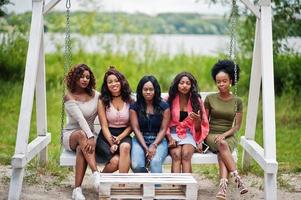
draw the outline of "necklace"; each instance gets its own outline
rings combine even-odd
[[[115,96],[112,95],[113,100],[115,98],[117,98],[121,96],[121,92],[119,95]]]

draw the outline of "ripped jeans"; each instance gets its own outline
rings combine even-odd
[[[132,137],[131,158],[131,163],[132,169],[134,173],[147,173],[148,171],[146,168],[146,156],[144,151],[142,147],[136,137]],[[165,159],[168,154],[168,147],[167,140],[164,138],[158,146],[157,145],[156,153],[150,162],[150,172],[153,173],[162,173],[162,165]],[[144,136],[144,138],[145,142],[148,147],[155,141],[156,137],[157,136]]]

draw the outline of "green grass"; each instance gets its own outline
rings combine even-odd
[[[117,69],[124,73],[134,92],[140,78],[146,74],[154,74],[158,79],[162,87],[162,91],[166,92],[174,76],[179,72],[184,70],[192,72],[199,82],[201,91],[209,91],[216,90],[210,76],[210,70],[212,65],[216,62],[217,58],[213,57],[193,55],[178,55],[174,57],[167,55],[158,55],[151,49],[145,52],[145,59],[137,59],[137,55],[132,52],[124,55],[116,53],[96,54],[90,54],[79,52],[73,56],[73,63],[85,62],[91,67],[97,80],[97,90],[101,85],[104,72],[109,65],[115,65]],[[277,151],[277,160],[279,163],[279,173],[290,172],[301,172],[301,152],[298,147],[301,143],[301,134],[300,130],[301,114],[300,97],[289,94],[276,98]],[[60,141],[61,96],[62,96],[61,80],[63,72],[63,66],[64,60],[62,54],[46,55],[47,98],[47,108],[48,130],[52,135],[52,140],[49,146],[49,163],[45,166],[38,166],[36,159],[30,162],[29,169],[34,169],[39,173],[48,173],[56,176],[60,180],[68,172],[68,168],[59,167]],[[13,82],[0,80],[0,105],[1,109],[0,114],[0,165],[9,165],[14,152],[22,88],[22,82]],[[207,166],[194,166],[194,171],[198,173],[202,173],[212,178],[216,178],[218,171],[216,166]],[[258,123],[256,133],[256,141],[262,145],[262,120],[261,107],[259,109]],[[35,103],[33,107],[32,121],[29,142],[34,138],[36,134],[35,113]],[[259,175],[263,174],[262,170],[254,161],[249,171]],[[247,95],[240,94],[243,98],[246,112]],[[239,153],[240,159],[242,150],[240,146]],[[243,126],[239,134],[243,133],[244,128]],[[238,163],[240,170],[241,168],[240,160]],[[241,88],[247,86],[243,86],[238,90],[245,91]]]

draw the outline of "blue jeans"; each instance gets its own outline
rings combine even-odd
[[[146,165],[146,156],[144,151],[142,147],[136,137],[132,138],[131,159],[131,163],[132,169],[134,173],[146,173],[148,172],[145,165]],[[166,140],[165,137],[157,147],[156,152],[156,153],[150,162],[150,169],[151,173],[162,173],[162,165],[165,159],[168,154],[168,145]],[[144,139],[148,147],[155,141],[156,137],[157,136],[144,136]]]

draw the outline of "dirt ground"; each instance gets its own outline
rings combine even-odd
[[[43,199],[52,200],[71,199],[71,195],[74,183],[74,174],[71,173],[62,181],[57,180],[56,178],[49,175],[43,175],[29,174],[27,171],[23,184],[21,199],[24,200],[39,200]],[[249,192],[243,196],[239,195],[238,191],[235,189],[233,184],[230,184],[227,195],[227,199],[232,199],[255,200],[264,199],[263,182],[263,177],[259,177],[252,175],[242,177],[246,184],[249,188]],[[301,200],[301,173],[298,174],[285,174],[281,175],[281,185],[283,185],[279,190],[278,186],[277,199]],[[217,182],[207,179],[204,175],[194,174],[195,179],[198,181],[198,199],[202,199],[211,200],[215,199],[215,195],[217,190]],[[11,173],[11,166],[0,166],[0,199],[8,199],[9,184]],[[88,173],[84,180],[83,187],[83,192],[87,200],[92,199],[97,199],[97,193],[92,189],[91,178],[91,173]],[[278,185],[280,184],[278,180]]]

